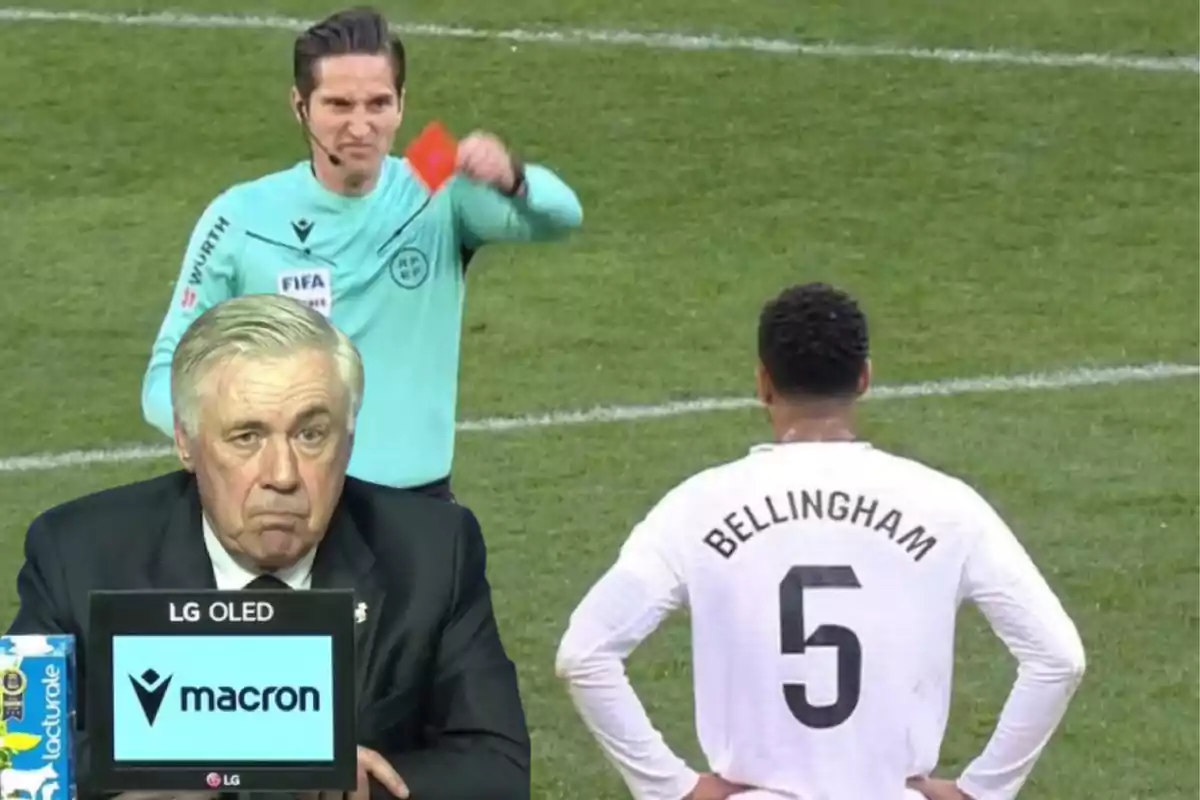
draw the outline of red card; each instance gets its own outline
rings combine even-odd
[[[436,192],[455,174],[457,157],[457,142],[449,131],[438,121],[432,121],[406,148],[405,155],[413,169],[432,194]]]

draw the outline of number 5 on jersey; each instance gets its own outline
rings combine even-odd
[[[832,728],[844,723],[853,713],[859,701],[862,676],[862,651],[860,641],[854,632],[842,626],[831,624],[820,624],[810,635],[806,636],[804,613],[804,594],[806,590],[831,589],[856,589],[861,587],[854,570],[848,566],[796,566],[791,568],[780,583],[779,591],[781,634],[781,652],[785,655],[800,655],[815,647],[833,647],[837,653],[837,694],[833,704],[815,705],[808,701],[807,685],[800,683],[784,683],[783,696],[793,716],[805,726],[820,729]]]

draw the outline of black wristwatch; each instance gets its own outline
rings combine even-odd
[[[513,183],[509,190],[503,193],[509,197],[515,197],[522,189],[526,184],[525,165],[521,160],[513,156],[511,158],[514,177]]]

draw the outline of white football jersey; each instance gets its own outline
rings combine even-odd
[[[936,764],[950,706],[956,612],[964,597],[976,602],[1022,665],[1024,679],[986,752],[969,767],[959,785],[979,798],[1014,797],[1064,710],[1083,667],[1082,647],[1075,627],[1010,530],[985,500],[964,483],[930,468],[858,442],[772,444],[756,447],[744,458],[700,473],[667,494],[633,531],[613,568],[576,611],[559,653],[559,670],[570,682],[576,704],[637,797],[679,800],[696,776],[668,751],[655,731],[638,727],[645,713],[628,705],[633,691],[591,689],[599,676],[624,681],[610,669],[672,609],[686,605],[690,611],[697,734],[711,771],[782,798],[805,800],[902,800],[908,776],[929,774]]]

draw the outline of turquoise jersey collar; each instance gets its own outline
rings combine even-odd
[[[374,188],[368,194],[360,196],[347,196],[329,190],[317,178],[311,161],[307,160],[297,164],[296,168],[300,173],[303,188],[313,199],[317,205],[338,210],[349,209],[369,204],[372,199],[383,192],[385,184],[389,181],[392,172],[395,168],[394,159],[389,156],[382,163],[380,176]]]

